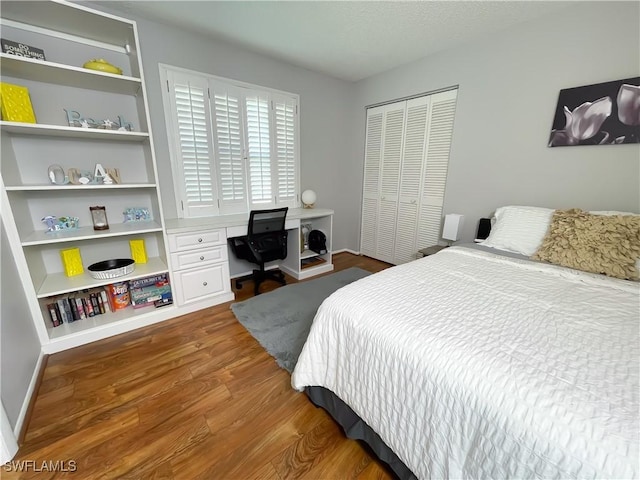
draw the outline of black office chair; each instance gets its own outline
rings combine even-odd
[[[265,270],[265,263],[286,258],[287,254],[287,232],[285,228],[285,221],[288,207],[275,209],[251,211],[248,227],[248,232],[246,236],[229,238],[228,241],[236,257],[259,265],[260,269],[254,269],[252,275],[236,279],[236,288],[242,288],[242,283],[251,278],[254,282],[254,294],[258,296],[260,284],[267,279],[273,279],[286,286],[286,281],[284,275],[279,269]]]

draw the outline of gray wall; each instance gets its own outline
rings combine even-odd
[[[573,6],[543,18],[364,80],[358,83],[352,120],[357,125],[356,138],[363,139],[365,130],[365,106],[458,84],[459,93],[444,208],[444,212],[465,214],[464,240],[472,240],[478,218],[489,215],[498,205],[523,204],[556,208],[577,207],[586,209],[640,211],[640,145],[586,146],[551,148],[546,147],[560,89],[632,77],[640,75],[640,4],[636,2],[576,2]],[[355,182],[359,180],[360,190],[354,189],[346,203],[350,205],[360,200],[364,143],[360,141],[355,144],[349,173]],[[349,232],[350,241],[359,234]]]
[[[464,240],[473,239],[478,218],[489,215],[499,205],[514,204],[640,211],[640,148],[636,145],[550,148],[546,146],[560,89],[640,75],[640,5],[636,2],[577,2],[569,8],[387,72],[356,83],[345,82],[280,62],[235,46],[126,14],[113,12],[138,21],[145,75],[166,217],[176,215],[157,63],[165,63],[296,93],[301,96],[301,189],[312,188],[318,192],[318,206],[336,209],[334,224],[334,248],[359,250],[360,213],[365,129],[365,106],[454,85],[460,86],[444,211],[465,214]]]
[[[118,11],[110,10],[113,14],[136,20],[140,39],[142,58],[165,216],[177,217],[160,84],[158,63],[162,63],[294,93],[300,95],[301,173],[300,191],[310,188],[316,191],[318,198],[316,207],[335,209],[333,236],[334,247],[338,249],[354,245],[347,240],[354,220],[359,214],[359,203],[352,205],[349,189],[353,187],[353,176],[342,176],[343,165],[350,163],[349,153],[355,126],[350,120],[354,84],[281,62],[230,44]],[[94,6],[105,11],[110,11],[104,5]],[[357,191],[361,182],[359,178],[354,185]]]
[[[14,258],[10,248],[4,224],[0,222],[0,248],[1,252],[0,265],[0,385],[1,399],[12,427],[15,428],[18,417],[26,396],[29,385],[35,370],[41,349],[40,345],[22,284],[18,280],[18,272]]]

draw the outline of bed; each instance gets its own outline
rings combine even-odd
[[[346,407],[396,456],[398,477],[439,478],[637,478],[639,444],[640,283],[529,260],[516,252],[486,248],[482,250],[462,247],[447,248],[438,254],[379,272],[340,289],[321,304],[291,379],[293,387],[322,396],[326,393],[339,403],[332,415]]]

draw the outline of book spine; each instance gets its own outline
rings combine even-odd
[[[79,314],[81,320],[82,319],[86,319],[86,312],[85,312],[81,297],[75,297],[76,308]]]
[[[138,279],[130,280],[129,285],[130,289],[137,288],[141,288],[150,286],[158,284],[166,284],[168,281],[167,274],[159,274],[161,275],[156,275],[148,277]]]
[[[106,311],[104,303],[100,292],[95,292],[95,297],[97,301],[98,306],[100,313],[100,314],[104,314]]]
[[[74,322],[75,321],[80,320],[80,317],[78,312],[76,306],[74,299],[71,297],[67,297],[66,299],[66,303],[67,303],[69,307],[69,311]]]
[[[61,320],[64,323],[70,323],[73,321],[67,316],[67,312],[65,308],[65,300],[61,298],[60,298],[56,300],[56,303]]]
[[[47,309],[49,313],[53,327],[58,327],[61,323],[60,319],[54,304],[50,303],[51,304],[47,304]]]
[[[106,290],[105,291],[104,289],[99,292],[104,306],[105,312],[105,313],[109,313],[112,312],[112,308]]]
[[[93,317],[95,314],[90,300],[88,296],[84,296],[86,297],[82,297],[83,306],[84,306],[87,316],[88,317]]]
[[[101,312],[99,308],[99,307],[96,295],[93,291],[91,294],[90,292],[90,299],[94,313],[94,315],[99,315]]]

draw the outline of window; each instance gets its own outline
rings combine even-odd
[[[255,209],[283,206],[299,207],[299,133],[298,96],[244,83],[161,65],[160,69],[161,79],[166,86],[163,93],[171,158],[179,216],[193,217],[246,212]]]

